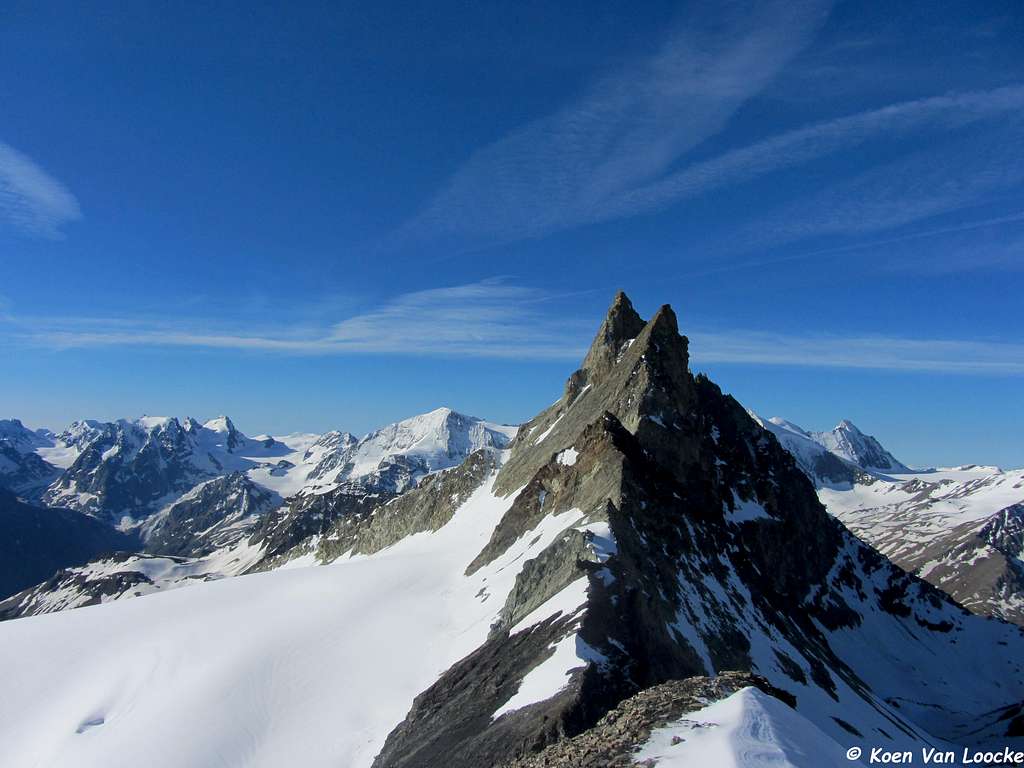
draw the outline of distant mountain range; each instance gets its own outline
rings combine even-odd
[[[39,502],[73,507],[64,513],[134,538],[142,551],[90,555],[0,603],[0,640],[0,669],[8,694],[0,702],[0,763],[132,762],[157,766],[206,764],[212,755],[247,756],[264,763],[386,768],[571,765],[629,765],[636,754],[656,764],[667,756],[728,760],[734,750],[754,748],[700,735],[691,718],[751,733],[758,749],[774,754],[822,753],[820,765],[846,764],[845,746],[1024,746],[1024,630],[968,612],[938,589],[889,561],[933,558],[915,567],[926,577],[976,578],[977,541],[997,552],[1020,550],[1019,481],[1012,473],[971,469],[914,473],[847,421],[828,434],[811,434],[785,421],[758,419],[688,365],[688,343],[668,306],[645,322],[621,293],[560,399],[517,430],[441,409],[356,438],[346,433],[248,438],[223,417],[207,422],[150,417],[113,423],[79,422],[58,435],[5,426],[12,459],[3,476]],[[33,454],[57,475],[41,486]],[[54,511],[17,502],[21,518]],[[30,615],[112,601],[40,619]],[[973,609],[997,613],[991,600]],[[839,521],[859,528],[866,544]]]
[[[69,523],[91,524],[108,534],[106,546],[72,558],[57,546],[50,553],[45,538],[25,543],[17,562],[34,562],[32,581],[12,580],[0,599],[31,585],[26,593],[0,603],[0,617],[8,618],[120,598],[251,570],[324,528],[349,509],[396,497],[431,473],[456,466],[477,449],[506,447],[516,430],[442,408],[386,426],[359,439],[345,432],[248,438],[224,415],[201,424],[192,418],[150,417],[112,422],[77,421],[60,433],[27,430],[18,420],[0,421],[0,450],[13,458],[0,466],[0,484],[40,508],[60,508]],[[135,553],[131,558],[121,555],[85,565],[91,557],[114,552]],[[174,567],[155,567],[153,556],[174,557]]]
[[[192,567],[192,579],[205,580],[271,566],[315,535],[323,534],[338,517],[400,495],[431,473],[457,465],[477,449],[507,447],[517,427],[494,424],[443,408],[383,427],[359,439],[348,432],[248,438],[224,415],[203,423],[190,418],[146,417],[115,422],[77,421],[59,433],[29,429],[16,419],[0,421],[0,484],[26,500],[87,514],[130,533],[126,537],[106,539],[126,553],[144,548],[144,553],[116,561],[121,583],[149,578],[153,589],[186,583],[180,567],[155,578],[145,575],[148,554],[205,561]],[[783,418],[751,416],[776,437],[814,484],[827,508],[854,531],[902,567],[925,578],[974,611],[1024,624],[1024,547],[1021,543],[1024,472],[979,466],[939,470],[912,470],[847,419],[828,432],[810,432]],[[75,570],[90,558],[44,557],[45,544],[34,544],[34,587],[60,568],[72,568],[66,576],[39,586],[17,609],[4,602],[0,616],[21,615],[57,605],[79,604],[137,594],[135,587],[112,593],[109,582],[93,588],[92,579],[107,580],[105,569]],[[40,592],[62,591],[60,599],[38,600]],[[246,554],[223,555],[245,543]]]
[[[251,755],[267,764],[340,765],[386,768],[632,764],[633,759],[729,760],[734,750],[755,748],[775,754],[821,754],[820,765],[846,764],[846,745],[1024,748],[1024,630],[1000,619],[1021,622],[1024,473],[977,467],[911,470],[847,420],[823,434],[752,414],[703,375],[690,374],[688,345],[669,306],[644,321],[619,293],[580,368],[569,376],[560,399],[517,429],[439,408],[357,438],[347,432],[249,438],[223,416],[206,422],[150,417],[106,423],[80,420],[58,434],[0,421],[0,534],[8,543],[7,597],[1,606],[0,643],[0,667],[9,695],[0,700],[0,763],[123,762],[161,766],[206,764],[212,755]],[[742,744],[702,735],[694,719],[754,734]]]

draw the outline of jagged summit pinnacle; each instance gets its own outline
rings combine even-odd
[[[598,331],[582,365],[582,369],[598,374],[607,370],[615,361],[624,345],[637,337],[646,324],[633,307],[631,302],[624,292],[618,291],[601,326]]]
[[[626,697],[663,682],[730,670],[761,674],[837,744],[853,735],[890,741],[926,732],[938,738],[1003,739],[1024,695],[1019,632],[972,616],[853,537],[823,506],[791,454],[736,401],[707,377],[693,377],[688,368],[688,341],[679,334],[674,312],[666,305],[644,324],[621,293],[616,298],[583,367],[574,373],[563,397],[521,427],[489,490],[507,505],[488,540],[462,573],[482,584],[487,569],[507,570],[513,560],[523,563],[485,643],[442,675],[414,701],[406,719],[392,732],[372,768],[474,768],[479,765],[509,765],[507,758],[588,729]],[[570,659],[551,676],[558,684],[541,696],[523,697],[560,647]],[[355,538],[335,539],[338,552],[350,551]],[[972,658],[961,649],[985,648]],[[565,764],[598,764],[570,758]],[[458,469],[440,482],[458,479]]]
[[[670,432],[672,445],[682,445],[683,426],[676,415],[688,413],[695,397],[694,383],[688,368],[688,340],[679,334],[676,316],[670,305],[663,305],[648,322],[642,319],[624,293],[618,292],[581,367],[569,377],[563,397],[520,429],[513,447],[513,454],[503,469],[497,487],[504,493],[520,486],[550,458],[551,452],[571,447],[578,436],[607,412],[613,414],[629,432],[657,430]],[[672,447],[670,464],[678,464],[680,450]]]

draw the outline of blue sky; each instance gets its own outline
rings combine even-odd
[[[618,288],[626,289],[643,315],[671,302],[691,340],[692,361],[750,408],[820,430],[848,417],[911,464],[1024,463],[1024,319],[1024,11],[1017,2],[833,3],[822,0],[750,3],[576,3],[290,4],[229,3],[183,12],[178,4],[6,3],[0,36],[0,350],[7,362],[0,383],[0,410],[34,425],[60,426],[75,418],[228,413],[248,433],[344,428],[357,432],[443,404],[497,420],[519,422],[556,399]]]

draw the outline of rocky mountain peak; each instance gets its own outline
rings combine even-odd
[[[861,431],[848,419],[844,419],[830,432],[814,433],[809,436],[832,453],[853,463],[862,468],[870,470],[879,470],[898,473],[911,471],[908,467],[898,460],[882,446],[876,438]]]
[[[444,762],[453,768],[495,765],[587,730],[637,690],[697,675],[736,670],[763,675],[833,740],[845,743],[852,734],[891,742],[927,729],[935,738],[959,738],[971,727],[971,741],[1009,736],[1001,713],[1019,705],[1024,686],[994,692],[993,686],[1020,674],[1020,632],[973,617],[857,540],[822,508],[812,485],[772,433],[706,377],[688,371],[688,342],[667,305],[645,322],[618,296],[584,364],[570,379],[564,397],[521,427],[488,493],[507,504],[483,549],[470,561],[464,576],[485,581],[504,561],[523,560],[486,642],[455,665],[415,699],[407,719],[390,734],[374,768],[425,768]],[[526,695],[539,673],[554,667],[558,684],[540,695]],[[968,659],[959,652],[978,643],[985,652]],[[926,669],[921,662],[920,646],[933,654]]]
[[[620,293],[610,309],[581,368],[568,378],[563,398],[520,428],[512,447],[512,457],[502,470],[497,486],[503,494],[520,487],[555,453],[572,447],[584,430],[608,412],[630,432],[643,437],[645,443],[664,449],[666,463],[676,466],[687,457],[692,460],[695,451],[691,424],[687,420],[695,398],[694,380],[688,369],[688,340],[679,333],[676,315],[669,305],[662,306],[648,322],[640,318],[625,295]]]
[[[242,445],[246,438],[241,432],[239,432],[231,420],[226,416],[222,415],[206,422],[203,426],[206,429],[219,435],[223,435],[224,446],[228,452],[232,452]]]
[[[237,431],[233,423],[230,418],[224,415],[220,415],[206,422],[203,426],[213,431],[224,432],[235,432]]]
[[[12,432],[19,432],[26,429],[20,419],[16,418],[10,419],[0,419],[0,435],[6,435]]]
[[[582,369],[593,375],[599,375],[612,366],[625,345],[638,336],[645,324],[624,292],[619,291],[595,337],[582,365]]]
[[[20,419],[14,418],[0,421],[0,439],[8,442],[13,446],[28,449],[52,444],[52,440],[47,438],[43,431],[33,431],[24,426]]]

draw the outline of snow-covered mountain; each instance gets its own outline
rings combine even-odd
[[[866,436],[845,419],[831,432],[811,433],[782,418],[763,419],[751,414],[760,424],[773,433],[817,488],[824,506],[854,532],[901,567],[929,581],[973,611],[1024,624],[1024,543],[1019,540],[1024,492],[1024,470],[1004,471],[998,468],[973,465],[951,469],[912,470],[897,460],[872,437]]]
[[[193,418],[149,417],[106,423],[91,421],[76,422],[49,442],[39,442],[22,450],[39,458],[37,449],[62,448],[67,467],[44,493],[46,504],[76,509],[123,526],[140,524],[201,483],[239,471],[282,497],[330,492],[338,486],[355,483],[396,494],[415,485],[424,475],[460,464],[470,453],[483,447],[504,447],[515,433],[515,427],[493,424],[443,408],[384,427],[359,439],[345,432],[330,432],[323,435],[248,438],[224,415],[201,424]]]
[[[264,566],[270,567],[300,544],[309,544],[310,537],[323,536],[338,519],[365,513],[414,487],[430,474],[457,466],[478,450],[498,450],[508,447],[518,427],[492,423],[445,408],[439,409],[386,426],[358,439],[348,433],[330,432],[312,446],[306,457],[306,465],[312,464],[305,485],[287,504],[264,517],[251,542],[265,550]]]
[[[38,448],[51,446],[54,441],[54,435],[48,430],[29,430],[19,419],[0,419],[0,440],[4,441],[13,447],[23,452],[31,452]]]
[[[1024,624],[1024,540],[1020,534],[1024,517],[1024,470],[1004,471],[998,468],[975,466],[874,478],[845,488],[820,488],[819,495],[826,508],[857,534],[899,565],[934,584],[973,611]]]
[[[287,446],[270,438],[253,440],[240,433],[226,417],[220,417],[202,424],[189,417],[182,422],[173,417],[143,417],[109,423],[75,423],[66,445],[72,445],[79,451],[72,462],[42,497],[48,505],[76,509],[123,527],[130,527],[140,523],[202,482],[233,472],[245,472],[258,468],[283,468],[277,460],[292,452]]]
[[[863,434],[852,422],[844,419],[831,432],[809,432],[790,421],[777,417],[764,419],[752,412],[748,413],[763,427],[774,434],[779,441],[794,457],[806,475],[818,486],[832,487],[846,485],[875,476],[896,473],[909,473],[913,471],[897,460],[874,437]]]
[[[246,474],[234,472],[198,484],[181,497],[147,520],[140,531],[148,553],[196,557],[210,554],[216,550],[234,546],[250,536],[261,518],[283,502],[277,494],[255,483]]]
[[[455,412],[449,408],[440,408],[433,411],[391,424],[373,432],[358,440],[348,433],[329,433],[332,445],[308,474],[303,494],[321,494],[355,481],[372,488],[398,494],[411,487],[427,474],[461,464],[471,453],[486,447],[505,448],[516,433],[516,427],[491,423]]]
[[[845,459],[870,472],[883,473],[908,473],[913,471],[897,460],[872,436],[863,434],[852,422],[844,419],[830,432],[812,433],[811,438],[835,455]]]
[[[793,423],[777,417],[763,419],[753,412],[748,410],[749,415],[761,426],[772,433],[783,447],[792,454],[802,471],[818,486],[835,486],[846,487],[855,482],[865,471],[847,458],[836,455],[815,438],[814,434],[806,431]]]
[[[556,403],[525,424],[505,450],[490,446],[383,503],[350,510],[279,558],[280,568],[150,596],[0,623],[0,671],[8,694],[0,699],[0,764],[102,766],[121,761],[158,766],[200,765],[219,760],[256,766],[501,767],[596,730],[617,707],[660,685],[738,669],[764,678],[769,696],[735,690],[721,707],[683,709],[720,726],[719,734],[688,737],[676,720],[651,724],[643,749],[661,750],[679,735],[691,757],[725,756],[745,739],[784,757],[806,749],[828,753],[804,765],[842,762],[849,745],[898,749],[961,744],[1024,747],[1024,630],[973,615],[864,544],[823,509],[811,485],[776,439],[706,377],[689,373],[687,345],[668,306],[644,322],[620,293],[584,361]],[[585,764],[582,751],[563,765]]]
[[[50,448],[55,444],[54,437],[47,430],[33,431],[25,427],[19,419],[0,420],[0,488],[9,490],[29,500],[37,500],[48,486],[58,477],[60,470],[41,456],[38,451]]]
[[[49,504],[62,504],[139,534],[148,555],[174,556],[175,567],[155,567],[148,556],[119,557],[68,571],[7,600],[0,613],[9,618],[127,597],[237,573],[275,558],[309,536],[325,530],[337,517],[391,499],[432,473],[460,464],[475,449],[506,447],[516,428],[491,423],[443,408],[381,428],[360,439],[344,432],[248,438],[224,415],[201,424],[193,418],[147,417],[116,422],[78,421],[56,436],[39,436],[21,427],[21,455],[36,457],[44,451],[64,464],[65,472],[50,466],[52,485],[42,495]]]

